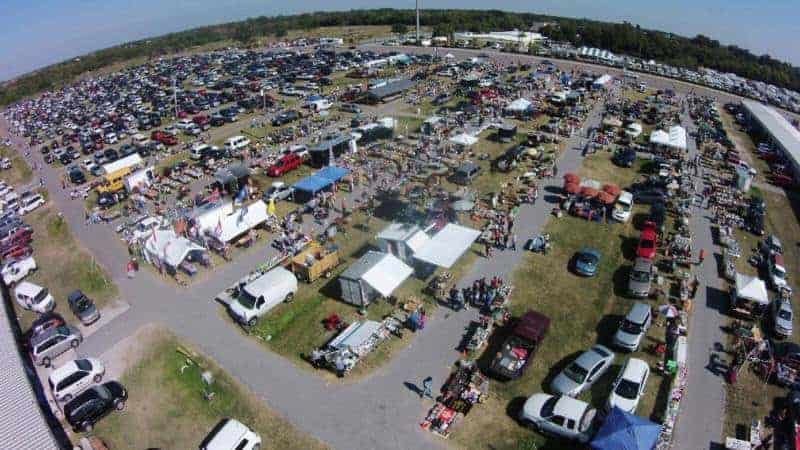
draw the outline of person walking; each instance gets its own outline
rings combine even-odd
[[[423,389],[421,393],[420,394],[420,398],[428,397],[429,398],[433,399],[432,392],[432,381],[433,381],[432,377],[428,376],[428,377],[424,379],[422,383]]]
[[[511,248],[513,251],[517,251],[517,241],[516,234],[514,233],[511,234],[510,243]]]

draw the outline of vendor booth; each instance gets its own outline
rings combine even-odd
[[[393,335],[397,335],[401,326],[393,318],[388,318],[382,322],[367,320],[353,323],[343,329],[340,333],[324,346],[311,352],[310,361],[315,368],[326,368],[335,372],[339,377],[343,377],[353,369],[361,359],[372,351],[381,343]]]
[[[314,175],[328,180],[334,183],[338,182],[348,175],[350,174],[350,170],[346,168],[337,166],[327,166],[316,172]]]
[[[394,255],[406,264],[413,265],[413,257],[421,248],[429,242],[429,236],[415,224],[391,223],[376,236],[378,246],[381,251]]]
[[[467,134],[462,133],[452,137],[448,141],[453,144],[461,147],[466,149],[478,142],[478,138],[474,136]]]
[[[412,274],[413,269],[393,255],[375,251],[369,251],[339,276],[342,300],[353,305],[365,307],[380,296],[387,297]]]
[[[654,151],[663,151],[672,154],[681,154],[687,150],[687,136],[686,131],[683,127],[675,125],[669,128],[669,131],[659,130],[652,131],[649,141]]]
[[[768,293],[764,281],[755,276],[748,276],[740,273],[736,273],[735,278],[735,283],[731,290],[731,313],[736,316],[753,319],[759,318],[765,311],[769,303]]]
[[[349,135],[343,134],[338,134],[322,141],[309,149],[310,161],[311,166],[320,168],[331,164],[331,156],[337,158],[347,151],[350,147],[349,141],[353,138]]]
[[[234,164],[216,171],[214,175],[214,180],[215,184],[224,191],[230,193],[235,193],[239,192],[240,188],[246,184],[250,175],[249,169],[243,165],[239,164]]]
[[[212,232],[214,237],[224,243],[228,243],[261,225],[268,219],[267,205],[263,200],[259,200],[249,205],[246,205],[231,214],[220,216]]]
[[[506,115],[517,117],[527,116],[531,115],[534,111],[534,107],[532,103],[528,100],[523,98],[518,98],[507,105],[503,110]]]
[[[314,198],[319,193],[331,189],[333,182],[329,179],[315,175],[311,175],[300,180],[292,186],[294,201],[298,203],[305,203]]]
[[[489,381],[479,370],[475,361],[463,360],[457,362],[456,367],[442,387],[436,403],[429,411],[421,425],[422,428],[430,431],[444,438],[448,438],[456,425],[470,412],[474,405],[481,403],[488,393]]]
[[[207,250],[188,239],[178,235],[171,229],[166,230],[154,229],[154,231],[146,237],[143,250],[143,255],[146,261],[161,269],[165,270],[171,274],[175,274],[178,268],[184,269],[189,275],[193,275],[195,271],[192,265],[193,260],[203,263],[207,262]]]
[[[142,192],[150,186],[154,177],[154,171],[153,167],[149,167],[134,172],[125,178],[124,182],[126,190],[130,193],[132,193],[136,190]]]
[[[414,258],[420,261],[437,266],[450,269],[455,263],[470,247],[480,236],[480,231],[476,230],[453,223],[449,223],[426,243],[415,253]]]

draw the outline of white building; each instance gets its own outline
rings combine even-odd
[[[516,30],[502,31],[484,33],[462,32],[454,33],[454,39],[457,41],[470,41],[475,40],[492,43],[509,44],[517,44],[527,48],[530,44],[543,41],[545,38],[542,34],[532,32]]]

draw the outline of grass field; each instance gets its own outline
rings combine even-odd
[[[80,289],[88,296],[94,300],[98,308],[102,308],[118,295],[118,289],[103,268],[95,263],[93,258],[75,241],[65,220],[59,217],[53,208],[47,207],[26,215],[25,220],[34,228],[34,257],[38,265],[38,270],[25,279],[48,288],[56,301],[55,311],[60,313],[68,322],[77,323],[76,319],[67,306],[66,296],[75,289]],[[15,304],[22,329],[26,330],[38,314],[21,309]]]
[[[196,448],[214,425],[224,418],[235,418],[250,427],[262,437],[262,449],[326,449],[322,443],[300,432],[232,378],[214,362],[200,355],[192,356],[193,363],[189,363],[187,357],[177,351],[180,347],[187,348],[174,337],[166,334],[145,351],[143,358],[126,371],[121,381],[130,392],[126,410],[113,413],[97,424],[94,434],[101,437],[114,449],[143,449],[147,448],[184,449]],[[201,380],[201,373],[207,370],[214,375],[213,385],[209,387]],[[206,400],[204,392],[214,392],[212,401]]]
[[[549,392],[550,380],[582,351],[596,343],[608,346],[620,320],[635,301],[625,296],[628,273],[633,261],[639,232],[633,224],[639,222],[635,216],[647,213],[647,207],[637,206],[634,211],[634,219],[625,224],[608,224],[591,222],[572,217],[551,220],[545,231],[551,234],[553,249],[548,255],[527,254],[513,276],[514,293],[511,300],[511,311],[516,317],[531,309],[544,313],[552,319],[549,333],[524,376],[511,382],[492,381],[488,403],[476,407],[455,435],[458,446],[471,449],[564,449],[573,445],[545,438],[518,425],[515,419],[525,398],[537,392]],[[644,350],[655,343],[664,341],[664,327],[654,326],[650,330],[641,350],[631,355],[618,353],[612,368],[588,391],[579,397],[600,409],[605,405],[612,383],[625,360],[630,356],[641,358],[654,366],[658,358]],[[660,420],[666,400],[668,381],[652,371],[646,393],[639,405],[637,414],[656,421]],[[574,253],[586,246],[600,250],[602,258],[598,274],[591,278],[578,277],[568,269]],[[486,367],[508,331],[502,330],[493,336],[478,363]],[[583,175],[598,178],[612,169],[610,160],[604,159],[584,167]],[[625,185],[638,176],[636,170],[614,168],[617,173],[616,182]],[[652,307],[658,304],[650,301]]]
[[[26,161],[21,157],[19,153],[8,147],[0,146],[0,158],[9,158],[11,161],[11,168],[4,171],[0,172],[0,179],[13,186],[25,185],[31,182],[32,176],[32,171]]]

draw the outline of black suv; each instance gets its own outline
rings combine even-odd
[[[115,409],[119,411],[124,409],[128,394],[125,388],[119,382],[111,381],[103,384],[94,386],[76,397],[64,406],[64,414],[67,421],[73,428],[75,432],[89,432],[97,422]]]
[[[68,171],[68,175],[70,182],[76,185],[80,185],[86,182],[86,178],[84,173],[76,166],[71,166]]]
[[[280,126],[291,122],[298,119],[299,115],[296,111],[291,110],[282,112],[275,117],[272,121],[272,126]]]

